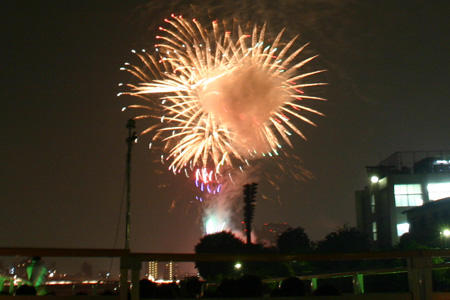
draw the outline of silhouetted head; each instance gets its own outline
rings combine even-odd
[[[326,284],[321,286],[320,286],[314,291],[313,295],[316,296],[327,296],[336,295],[340,295],[340,293],[338,289],[331,285]]]
[[[18,287],[15,294],[18,295],[36,295],[36,290],[33,286],[27,285],[23,285],[19,287]]]

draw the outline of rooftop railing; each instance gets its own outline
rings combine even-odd
[[[450,150],[445,150],[423,151],[406,151],[396,152],[392,154],[388,157],[380,162],[378,166],[388,166],[393,167],[397,170],[401,170],[403,168],[407,168],[413,171],[414,164],[426,158],[430,158],[432,157],[444,159],[450,159]]]

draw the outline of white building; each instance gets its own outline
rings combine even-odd
[[[362,190],[355,192],[357,224],[359,230],[368,234],[380,247],[388,247],[397,244],[400,236],[409,231],[409,224],[406,216],[403,212],[414,207],[421,206],[431,201],[435,201],[443,198],[450,197],[450,151],[417,151],[415,152],[396,152],[376,166],[366,167],[369,184]]]

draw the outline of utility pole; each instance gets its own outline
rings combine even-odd
[[[127,147],[126,164],[126,188],[127,186],[126,193],[126,218],[125,222],[126,226],[125,231],[125,249],[128,250],[130,249],[130,232],[131,228],[130,221],[130,211],[131,189],[131,157],[132,147],[135,142],[137,138],[135,130],[135,122],[133,119],[129,119],[126,126],[128,130],[128,136],[126,140]]]

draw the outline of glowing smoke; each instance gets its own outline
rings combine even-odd
[[[237,169],[224,181],[223,192],[215,195],[206,195],[207,198],[204,204],[203,215],[203,219],[204,233],[209,234],[225,230],[231,231],[238,236],[244,239],[245,237],[242,233],[243,226],[238,227],[243,216],[242,211],[242,203],[243,191],[242,186],[247,183],[255,181],[258,179],[257,175],[259,172],[257,167],[252,167],[243,172]]]
[[[270,151],[270,145],[267,141],[267,138],[261,130],[271,117],[274,111],[275,111],[286,102],[290,100],[288,92],[282,88],[282,84],[281,79],[270,75],[260,66],[244,62],[232,71],[225,74],[219,80],[215,80],[204,86],[199,96],[199,100],[204,110],[214,116],[232,132],[236,135],[232,140],[232,145],[239,153],[242,157],[249,157],[248,149],[256,150],[259,153]]]

